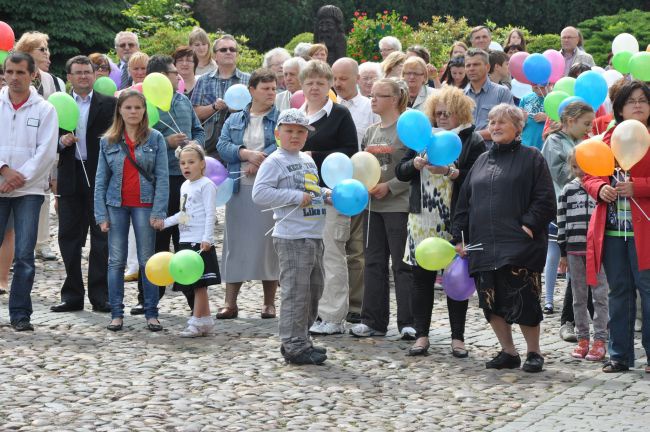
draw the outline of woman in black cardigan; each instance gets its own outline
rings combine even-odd
[[[396,168],[396,175],[399,180],[411,182],[409,205],[408,240],[405,261],[412,265],[414,282],[411,301],[417,340],[409,352],[411,356],[427,354],[429,346],[428,336],[434,297],[434,286],[437,272],[426,270],[418,266],[415,260],[415,249],[421,240],[428,237],[440,237],[451,240],[451,220],[460,189],[468,172],[480,154],[485,151],[485,143],[472,124],[473,101],[458,88],[450,86],[429,97],[424,110],[435,127],[456,132],[461,139],[462,146],[461,154],[456,162],[449,166],[435,166],[428,163],[426,157],[419,156],[411,149]],[[468,354],[464,344],[464,332],[468,300],[457,301],[447,297],[447,301],[452,339],[452,356],[466,358]]]
[[[527,372],[541,372],[544,363],[539,344],[540,326],[543,316],[540,302],[541,286],[541,274],[546,261],[548,226],[556,214],[555,193],[549,169],[542,155],[537,148],[522,146],[519,139],[524,121],[521,111],[512,105],[499,104],[489,112],[489,130],[495,145],[479,157],[470,171],[460,192],[453,220],[453,235],[458,253],[462,256],[466,255],[460,240],[482,245],[482,250],[469,252],[469,270],[476,282],[479,303],[501,346],[501,352],[485,366],[489,369],[514,369],[520,366],[521,360],[513,341],[511,325],[518,324],[527,343],[527,357],[522,369]]]

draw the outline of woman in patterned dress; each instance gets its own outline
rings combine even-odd
[[[475,127],[472,123],[472,113],[475,104],[461,89],[449,86],[429,97],[424,108],[434,127],[452,131],[458,134],[462,142],[461,154],[456,162],[449,166],[435,166],[428,163],[426,156],[418,156],[415,151],[409,150],[397,168],[396,173],[398,179],[411,182],[408,225],[408,235],[404,261],[412,266],[414,281],[412,296],[412,307],[417,340],[409,351],[409,355],[424,355],[429,347],[428,333],[431,321],[436,273],[419,267],[415,259],[415,248],[424,238],[437,237],[451,240],[451,221],[459,191],[467,174],[479,155],[485,151],[485,143],[479,134],[474,131]],[[447,297],[447,303],[452,334],[452,354],[457,357],[467,357],[467,352],[464,345],[464,330],[468,301],[456,301]]]

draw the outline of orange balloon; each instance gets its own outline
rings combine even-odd
[[[328,93],[329,98],[334,102],[336,103],[337,101],[337,97],[336,93],[332,90],[330,89]]]
[[[584,141],[575,147],[575,152],[577,164],[585,173],[596,176],[609,176],[614,172],[615,166],[615,160],[614,155],[610,147],[603,142],[595,139],[589,139]]]

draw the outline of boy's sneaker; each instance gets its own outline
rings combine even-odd
[[[588,354],[589,350],[589,340],[587,339],[580,339],[577,346],[576,346],[571,354],[573,358],[583,359]]]
[[[595,340],[591,348],[585,358],[589,361],[601,361],[605,358],[606,352],[605,341],[601,340]]]
[[[521,359],[519,355],[511,355],[503,351],[501,351],[496,357],[486,363],[486,369],[512,369],[519,368],[521,364]]]
[[[328,355],[317,352],[311,348],[294,357],[289,357],[285,359],[288,363],[300,365],[310,365],[308,364],[319,365],[324,363]]]
[[[416,340],[416,330],[412,327],[403,327],[401,331],[401,339],[404,340]]]
[[[371,328],[365,324],[356,324],[350,328],[349,333],[354,336],[359,337],[385,336],[386,334],[385,332],[381,332],[377,330]]]
[[[522,367],[523,371],[532,373],[541,372],[543,369],[544,362],[544,358],[539,354],[535,352],[530,352],[527,354],[527,358]]]
[[[552,304],[546,304],[543,310],[543,313],[547,315],[549,315],[554,313],[554,308]]]
[[[309,330],[310,333],[320,335],[327,335],[340,334],[345,333],[345,328],[343,323],[338,323],[323,321],[319,322],[315,322]]]
[[[577,338],[575,334],[574,326],[574,322],[565,322],[561,327],[559,333],[562,340],[569,342],[577,342]]]
[[[326,354],[327,351],[325,347],[320,346],[312,345],[311,349],[315,352],[321,354]],[[280,351],[283,356],[286,357],[285,354],[286,353],[285,349],[283,345],[280,346]]]

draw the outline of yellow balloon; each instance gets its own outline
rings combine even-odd
[[[353,178],[360,181],[369,190],[373,188],[379,182],[381,175],[381,168],[378,159],[373,154],[363,151],[355,154],[350,158],[353,165]]]
[[[632,119],[621,122],[616,128],[612,134],[611,141],[611,148],[620,166],[623,170],[628,171],[645,156],[650,146],[650,134],[644,124],[637,120]]]
[[[168,285],[174,282],[174,280],[171,276],[169,268],[171,260],[174,254],[170,252],[159,252],[150,257],[145,266],[145,273],[148,280],[155,285],[164,286]]]
[[[446,268],[452,261],[456,254],[454,246],[446,240],[436,237],[429,237],[420,242],[417,246],[415,252],[416,261],[420,267],[430,271],[436,271]]]
[[[333,102],[337,102],[337,96],[335,92],[331,89],[330,89],[328,93],[328,95],[330,99]]]
[[[170,108],[173,95],[173,88],[171,83],[165,75],[156,72],[147,75],[142,84],[142,90],[145,98],[155,106],[163,111],[168,112]]]

